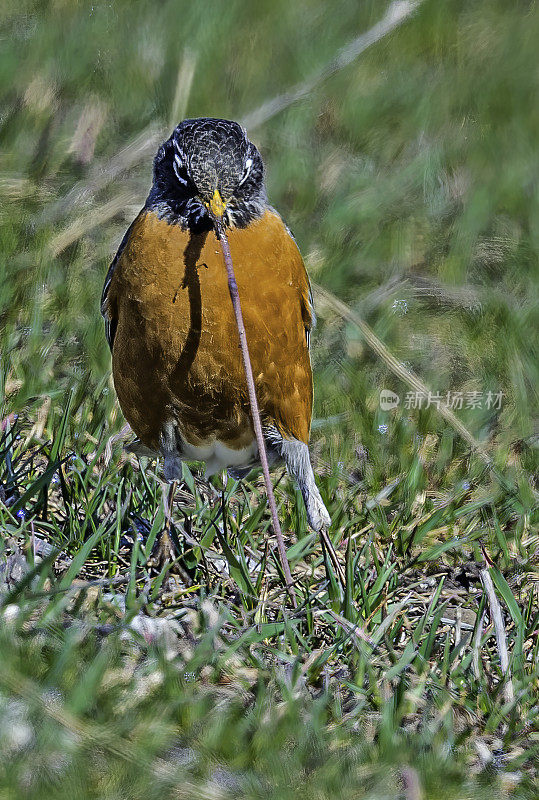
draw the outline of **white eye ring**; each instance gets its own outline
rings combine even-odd
[[[240,186],[245,182],[249,175],[253,164],[253,160],[250,158],[248,158],[245,163],[245,167],[243,175],[238,185],[239,186]]]
[[[177,178],[179,182],[182,186],[187,186],[187,180],[180,175],[179,172],[180,169],[184,168],[184,165],[183,165],[179,155],[175,154],[174,158],[173,167]]]

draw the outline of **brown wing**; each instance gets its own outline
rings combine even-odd
[[[172,415],[186,440],[197,445],[214,438],[240,449],[252,440],[253,434],[238,336],[220,247],[213,232],[194,235],[144,210],[134,222],[111,268],[104,292],[103,314],[108,321],[113,349],[113,375],[120,405],[128,422],[144,444],[156,450],[164,422]],[[230,229],[229,241],[236,274],[260,408],[265,423],[276,425],[284,435],[308,441],[312,407],[312,378],[306,333],[313,325],[308,279],[298,248],[278,215],[268,210],[263,218],[244,229]]]
[[[316,318],[314,310],[314,300],[311,285],[296,243],[295,238],[289,228],[283,223],[286,232],[296,247],[296,252],[293,257],[293,262],[295,266],[294,270],[297,274],[298,278],[299,294],[302,315],[305,331],[305,335],[307,346],[310,350],[310,343],[311,332],[316,324]],[[280,219],[280,215],[272,209],[274,215]]]
[[[111,285],[113,281],[116,268],[119,260],[126,246],[132,231],[137,221],[138,217],[131,223],[124,235],[115,256],[108,269],[102,292],[100,306],[101,313],[104,319],[105,327],[105,335],[111,351],[112,351],[117,327],[117,308],[110,291]]]

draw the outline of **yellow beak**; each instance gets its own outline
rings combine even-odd
[[[208,205],[208,207],[213,216],[218,219],[222,218],[225,208],[226,204],[224,203],[218,190],[216,189],[210,202]]]

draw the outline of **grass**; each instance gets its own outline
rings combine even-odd
[[[210,114],[252,120],[265,102],[323,71],[342,48],[381,19],[386,6],[342,2],[335,14],[324,3],[229,4],[217,20],[213,3],[50,3],[25,1],[2,5],[0,239],[5,271],[0,290],[1,393],[0,470],[0,649],[0,797],[180,797],[449,798],[536,797],[538,652],[536,441],[537,331],[536,47],[538,20],[532,4],[423,2],[400,27],[309,90],[309,94],[250,130],[267,163],[270,198],[291,224],[316,285],[318,325],[313,345],[316,390],[312,448],[322,493],[333,520],[330,532],[346,577],[344,586],[307,523],[301,500],[285,475],[273,472],[278,506],[297,594],[297,612],[288,603],[260,478],[207,488],[187,466],[173,512],[177,562],[158,570],[152,547],[163,523],[159,466],[124,452],[123,422],[113,392],[98,303],[107,262],[147,192],[151,157],[160,138],[182,115]],[[411,372],[441,397],[464,393],[456,427],[434,407],[406,402]],[[392,411],[380,408],[380,390],[392,389],[402,400]],[[490,577],[500,607],[501,628],[485,588]],[[503,394],[500,408],[485,403],[488,392]],[[483,393],[480,408],[466,402],[471,392]]]

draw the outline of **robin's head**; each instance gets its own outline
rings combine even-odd
[[[264,168],[261,157],[256,147],[248,139],[243,128],[234,121],[208,118],[185,120],[178,125],[170,137],[158,150],[154,164],[154,183],[146,205],[171,222],[178,222],[197,232],[213,228],[213,217],[222,218],[228,226],[244,227],[263,214],[267,200],[263,177]]]

